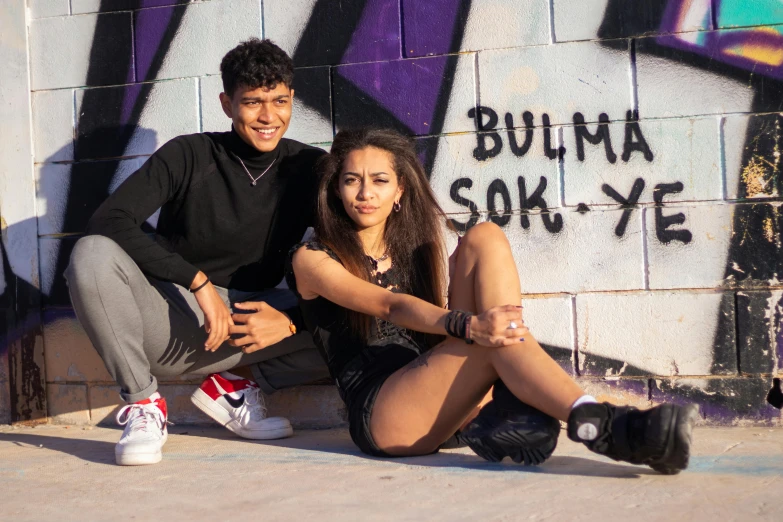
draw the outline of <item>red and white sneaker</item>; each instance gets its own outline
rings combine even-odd
[[[257,384],[249,380],[238,377],[226,372],[208,375],[199,388],[190,396],[193,404],[216,421],[241,437],[258,440],[283,438],[293,435],[293,430],[289,421],[281,417],[267,417],[267,409]]]
[[[148,399],[127,405],[120,409],[116,418],[118,424],[126,426],[120,440],[115,447],[115,457],[117,465],[139,465],[154,464],[160,462],[162,458],[162,448],[167,439],[167,409],[165,400],[156,392]]]

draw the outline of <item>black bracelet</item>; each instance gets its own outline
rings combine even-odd
[[[197,288],[193,289],[190,290],[191,293],[195,293],[207,285],[210,281],[209,277],[207,277],[207,279],[200,285]]]
[[[448,335],[463,340],[468,344],[473,344],[472,340],[468,338],[469,324],[473,314],[457,310],[452,310],[446,315],[445,328]]]

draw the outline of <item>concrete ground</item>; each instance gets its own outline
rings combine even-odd
[[[240,440],[224,430],[173,426],[162,464],[124,469],[114,464],[114,445],[121,433],[116,429],[45,426],[33,428],[4,426],[0,428],[0,520],[16,521],[65,520],[91,521],[160,520],[165,522],[207,520],[316,520],[320,522],[362,520],[537,520],[663,520],[670,521],[731,520],[783,520],[783,430],[762,428],[697,428],[694,447],[690,469],[676,476],[661,476],[646,468],[618,463],[596,456],[562,436],[556,454],[540,468],[525,468],[508,461],[498,464],[485,462],[465,448],[425,457],[385,460],[365,457],[356,450],[345,430],[299,431],[293,438],[265,443]]]

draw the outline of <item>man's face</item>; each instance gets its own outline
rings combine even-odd
[[[226,115],[232,119],[235,130],[244,141],[261,152],[273,151],[288,128],[291,118],[294,90],[281,82],[272,89],[264,88],[250,88],[243,86],[238,87],[232,97],[224,93],[220,94],[221,105]]]

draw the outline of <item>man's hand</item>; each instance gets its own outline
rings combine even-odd
[[[252,313],[236,313],[231,316],[234,325],[229,328],[229,335],[239,334],[243,336],[229,340],[230,345],[240,347],[244,353],[251,353],[277,343],[287,337],[293,335],[289,328],[291,322],[288,316],[264,302],[246,302],[233,304],[238,309],[252,311]]]
[[[199,306],[204,314],[206,331],[209,335],[205,343],[205,349],[209,351],[216,351],[220,346],[229,336],[229,328],[234,326],[230,311],[211,283],[208,283],[193,294],[196,299]],[[199,272],[190,288],[197,288],[204,281],[206,281],[206,276]]]

